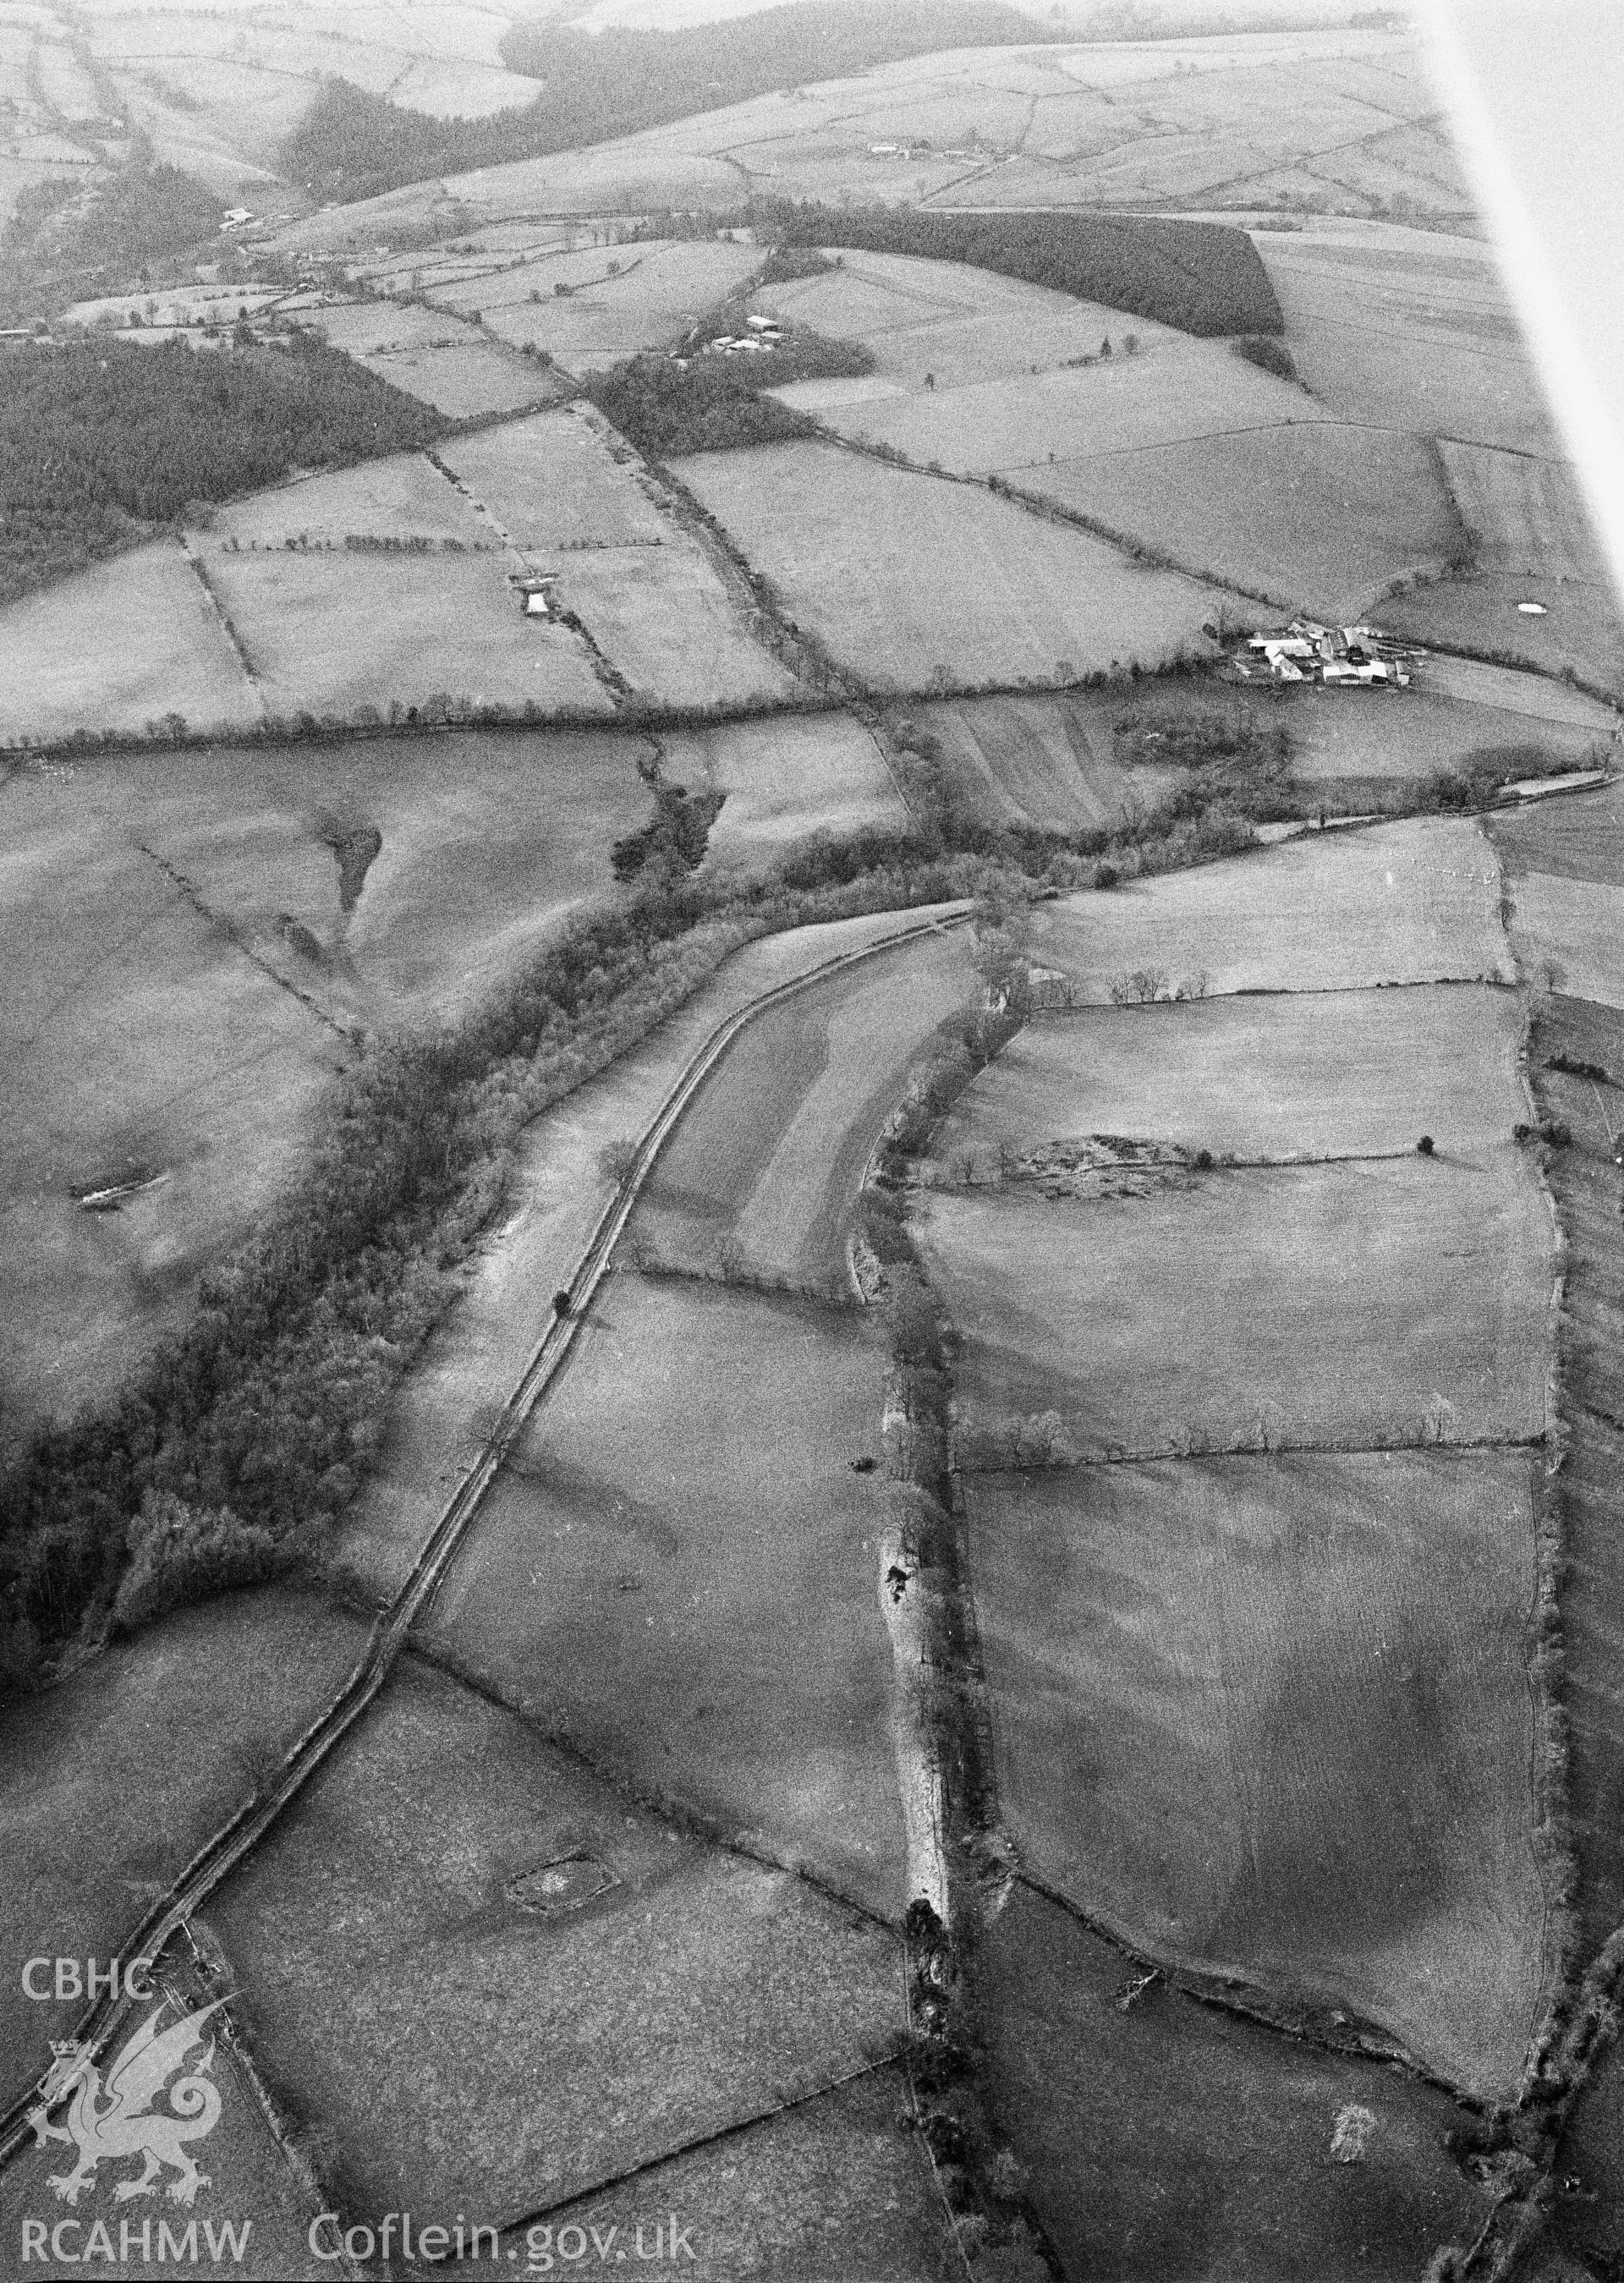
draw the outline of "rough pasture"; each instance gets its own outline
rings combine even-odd
[[[436,294],[455,308],[478,310],[486,327],[517,347],[535,347],[574,374],[600,370],[633,355],[678,343],[703,315],[745,284],[763,258],[753,245],[711,240],[634,243],[610,252],[596,248],[547,255],[501,275],[443,287]]]
[[[683,460],[682,479],[835,658],[877,692],[908,693],[1017,682],[1053,685],[1121,661],[1152,667],[1206,646],[1201,629],[1217,598],[1196,581],[1136,565],[1087,534],[1044,522],[979,490],[883,465],[819,443],[796,443]]]
[[[904,1909],[903,1838],[891,1733],[890,1648],[880,1611],[878,1541],[886,1512],[883,1476],[854,1474],[851,1461],[878,1455],[886,1365],[884,1344],[861,1318],[759,1294],[625,1274],[605,1286],[567,1375],[516,1449],[439,1599],[433,1640],[455,1662],[618,1780],[778,1861],[810,1866],[820,1880],[891,1919]]]
[[[1426,779],[1444,769],[1464,770],[1484,760],[1527,775],[1589,766],[1606,747],[1610,729],[1584,720],[1552,720],[1493,702],[1449,695],[1440,684],[1454,678],[1443,670],[1466,662],[1434,659],[1425,668],[1424,680],[1395,702],[1390,691],[1309,687],[1290,692],[1281,716],[1292,735],[1291,774],[1299,783],[1340,784],[1348,788],[1400,778]],[[1542,682],[1541,690],[1560,687]]]
[[[563,604],[583,622],[594,643],[636,694],[665,706],[727,706],[785,700],[796,693],[798,685],[749,627],[721,576],[701,545],[688,534],[669,529],[661,543],[529,555],[530,567],[551,575]]]
[[[490,528],[423,454],[400,454],[330,473],[313,476],[256,494],[217,510],[206,524],[207,540],[229,549],[248,550],[296,547],[343,548],[347,539],[426,542],[431,549],[493,549],[499,544]]]
[[[334,2190],[347,2209],[401,2209],[405,2157],[421,2225],[472,2209],[501,2215],[535,2211],[764,2111],[792,2073],[814,2084],[844,2076],[897,2040],[903,2010],[896,1940],[790,1877],[710,1848],[643,1813],[506,1710],[408,1660],[346,1748],[330,1760],[262,1846],[216,1897],[211,1910],[265,2063],[306,2113],[334,2130],[342,2151]],[[584,1855],[610,1876],[597,1898],[549,1916],[516,1882]]]
[[[979,1637],[991,1696],[1000,1799],[1013,1836],[1035,1875],[1138,1944],[1379,2022],[1433,2068],[1484,2093],[1516,2084],[1549,1966],[1527,1768],[1535,1748],[1523,1633],[1535,1582],[1531,1454],[1403,1453],[1194,1461],[970,1477],[967,1484]]]

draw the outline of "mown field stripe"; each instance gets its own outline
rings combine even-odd
[[[695,1093],[735,1038],[758,1016],[836,973],[929,934],[969,923],[967,908],[920,921],[840,953],[765,992],[720,1022],[684,1067],[644,1134],[622,1186],[604,1208],[569,1283],[567,1310],[552,1317],[478,1455],[455,1491],[392,1603],[375,1619],[366,1648],[345,1683],[285,1755],[282,1780],[267,1797],[245,1803],[198,1851],[169,1890],[152,1905],[115,1954],[154,1960],[213,1890],[247,1856],[369,1706],[448,1570],[491,1482],[574,1344],[577,1331],[654,1165]],[[97,2001],[77,2025],[76,2039],[99,2057],[131,2010],[130,1999],[108,1998]],[[0,2170],[27,2147],[30,2111],[39,2104],[42,2078],[0,2116]]]

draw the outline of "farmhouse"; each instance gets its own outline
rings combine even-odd
[[[1254,659],[1265,666],[1272,678],[1285,682],[1317,682],[1328,686],[1410,687],[1414,653],[1403,650],[1381,630],[1364,625],[1333,627],[1299,617],[1282,631],[1252,635],[1246,646]]]

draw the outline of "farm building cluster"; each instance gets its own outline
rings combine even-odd
[[[727,356],[766,354],[779,347],[782,339],[781,328],[775,320],[753,313],[745,319],[747,331],[741,335],[726,334],[715,336],[703,344],[703,354]]]
[[[1262,673],[1280,682],[1317,682],[1330,686],[1409,688],[1418,651],[1402,645],[1381,630],[1366,625],[1332,627],[1298,617],[1282,630],[1253,634],[1232,665],[1247,679]]]

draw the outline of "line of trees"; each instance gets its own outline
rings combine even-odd
[[[340,79],[332,80],[282,150],[283,169],[322,199],[347,202],[439,175],[579,148],[802,84],[850,75],[917,55],[962,47],[1031,43],[1062,37],[1001,0],[796,0],[796,4],[733,19],[669,30],[610,28],[594,35],[530,20],[512,25],[500,44],[510,69],[546,83],[532,104],[482,119],[445,119],[399,106]]]

